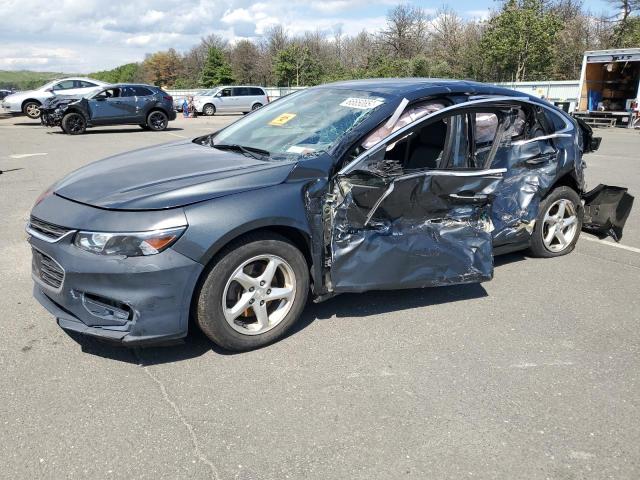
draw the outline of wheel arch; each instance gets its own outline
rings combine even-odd
[[[302,252],[310,268],[312,262],[311,251],[311,242],[309,234],[299,227],[291,222],[282,219],[274,223],[275,222],[260,221],[240,226],[230,231],[216,242],[212,246],[205,254],[201,262],[207,266],[214,262],[227,248],[240,241],[245,237],[260,234],[268,234],[270,233],[282,236],[290,241]]]
[[[39,100],[35,98],[28,98],[24,100],[23,100],[21,104],[21,110],[24,110],[25,105],[30,102],[32,102],[36,103],[41,106],[42,104],[43,103]]]
[[[581,194],[583,189],[581,188],[579,183],[575,177],[574,171],[570,171],[559,177],[552,185],[546,193],[545,196],[549,195],[552,191],[559,187],[564,186],[568,187],[572,189],[579,195]]]

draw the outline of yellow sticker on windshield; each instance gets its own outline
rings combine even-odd
[[[296,117],[296,114],[292,113],[283,113],[269,122],[269,125],[276,126],[281,126],[285,124],[291,120],[295,117]]]

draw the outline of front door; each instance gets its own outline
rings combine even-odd
[[[333,189],[326,208],[330,286],[335,292],[422,287],[483,281],[491,279],[493,274],[492,226],[490,211],[493,195],[502,180],[505,169],[488,169],[496,149],[492,149],[480,159],[473,153],[473,113],[466,107],[450,107],[419,122],[401,129],[344,168],[334,180]]]

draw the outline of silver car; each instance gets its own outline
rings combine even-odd
[[[220,86],[204,92],[198,96],[194,96],[194,104],[198,112],[210,116],[216,113],[227,113],[231,112],[242,113],[246,113],[261,107],[269,103],[269,98],[262,87],[250,86]]]
[[[51,81],[37,89],[33,90],[18,92],[8,95],[2,100],[1,107],[1,111],[5,113],[23,113],[32,119],[36,119],[40,117],[40,108],[45,100],[55,95],[85,95],[110,84],[95,79],[80,77],[73,77]]]

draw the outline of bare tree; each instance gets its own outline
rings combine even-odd
[[[406,4],[402,4],[393,8],[387,15],[387,23],[386,28],[381,31],[379,37],[382,43],[390,49],[392,53],[402,59],[409,59],[423,50],[426,42],[428,21],[428,17],[422,8]]]

